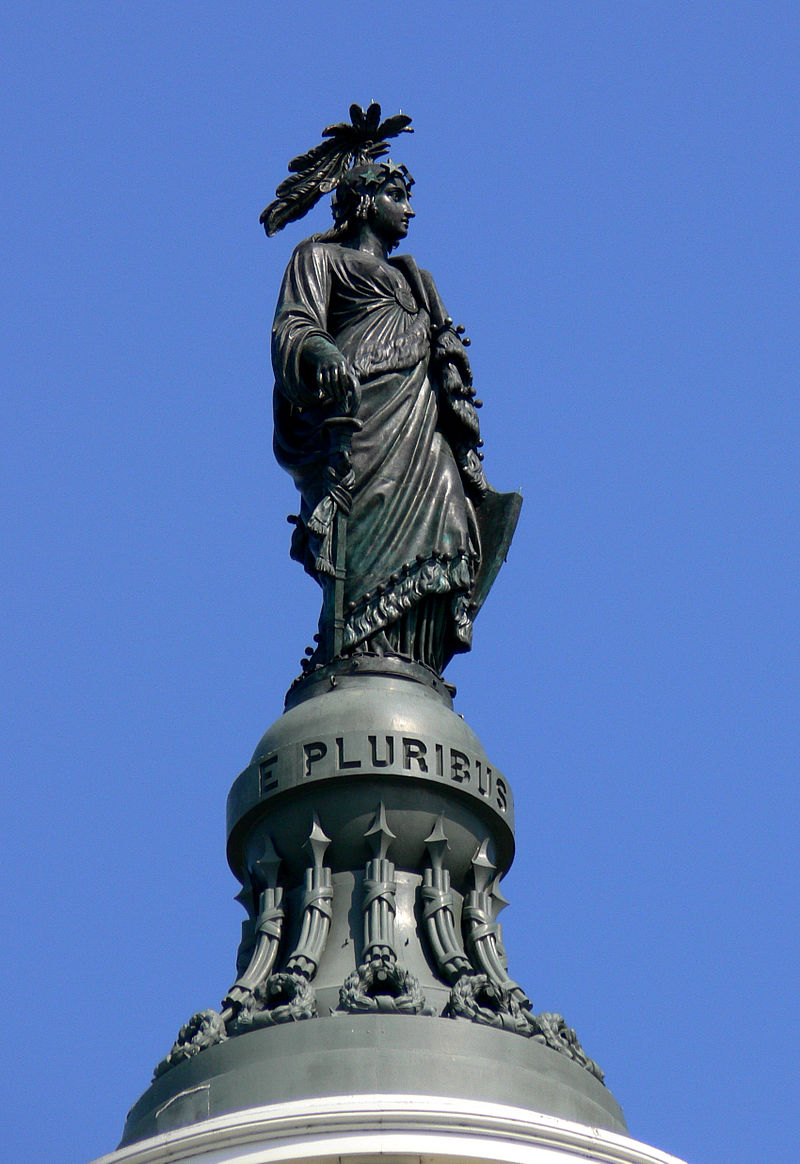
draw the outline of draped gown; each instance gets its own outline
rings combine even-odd
[[[304,345],[314,336],[334,343],[354,368],[362,388],[357,417],[363,427],[352,436],[352,504],[347,519],[344,650],[404,655],[439,672],[453,653],[470,649],[472,626],[471,594],[481,553],[474,508],[465,492],[451,447],[440,430],[435,370],[432,364],[432,315],[441,321],[445,313],[431,279],[407,255],[390,261],[335,243],[309,239],[296,248],[283,280],[273,328],[272,347],[274,374],[274,448],[277,461],[291,474],[302,498],[291,554],[319,579],[319,506],[326,493],[326,445],[321,424],[336,411],[307,376],[302,359]]]

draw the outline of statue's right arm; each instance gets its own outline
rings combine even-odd
[[[302,408],[331,398],[342,411],[354,411],[358,402],[358,381],[351,367],[336,345],[327,328],[332,281],[328,248],[322,243],[307,240],[297,247],[287,268],[281,288],[272,331],[272,357],[278,390],[294,405]]]
[[[356,414],[360,400],[360,385],[354,370],[343,354],[333,342],[318,335],[311,335],[303,345],[301,360],[307,382],[313,382],[316,386],[319,398],[333,400],[341,412],[351,415]]]

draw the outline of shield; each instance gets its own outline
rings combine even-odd
[[[476,576],[473,594],[473,617],[475,617],[483,604],[507,555],[517,523],[523,500],[521,494],[516,492],[500,493],[490,488],[480,505],[476,507],[476,517],[481,540],[481,562]]]

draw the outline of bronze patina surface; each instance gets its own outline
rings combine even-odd
[[[323,143],[290,162],[290,174],[261,218],[269,236],[303,214],[326,193],[333,192],[333,228],[298,244],[282,281],[272,336],[275,453],[301,494],[290,552],[322,586],[323,600],[316,642],[287,694],[284,712],[266,732],[228,795],[228,856],[245,913],[233,982],[218,1008],[195,1013],[156,1069],[154,1083],[130,1112],[123,1143],[243,1108],[289,1099],[401,1090],[506,1102],[619,1132],[626,1125],[599,1069],[560,1014],[536,1013],[525,991],[510,974],[498,916],[507,903],[499,886],[515,855],[511,787],[453,705],[454,690],[441,675],[454,653],[470,649],[473,623],[508,551],[522,501],[518,494],[496,492],[484,477],[476,396],[462,328],[453,326],[430,275],[408,255],[391,257],[413,218],[409,170],[386,159],[389,138],[409,129],[410,118],[401,114],[383,121],[375,104],[324,130]]]

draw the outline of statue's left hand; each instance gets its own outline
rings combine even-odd
[[[453,328],[447,328],[438,335],[434,350],[434,355],[437,361],[446,367],[448,363],[452,363],[456,368],[464,386],[469,387],[472,383],[472,371],[465,347],[460,337]]]
[[[480,437],[480,427],[476,410],[471,398],[475,396],[474,389],[465,387],[458,370],[451,361],[444,365],[441,375],[441,380],[443,391],[443,401],[452,413],[477,442]]]

